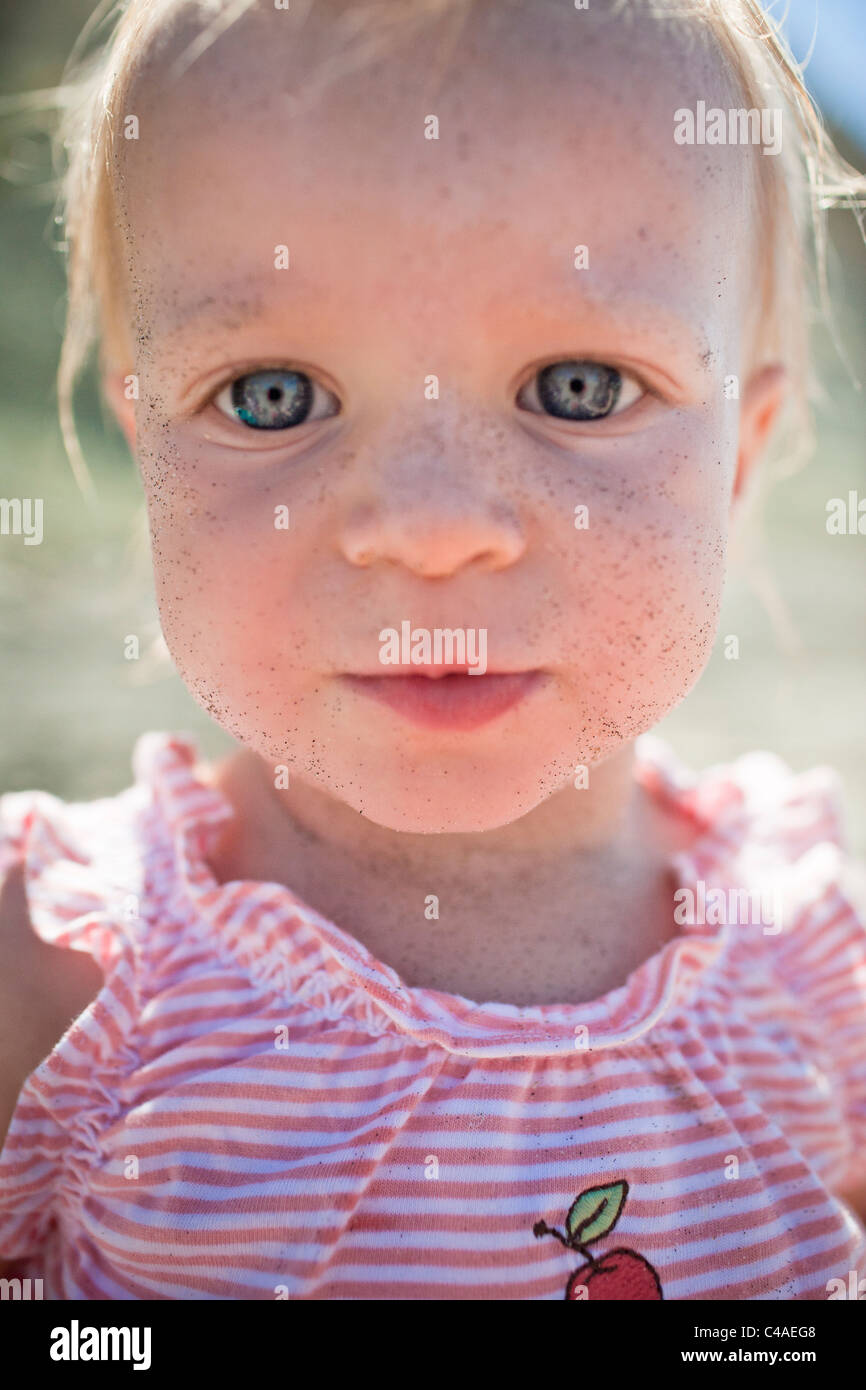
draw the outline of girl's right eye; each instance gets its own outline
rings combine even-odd
[[[339,403],[335,396],[302,372],[283,368],[270,368],[253,372],[237,378],[221,390],[214,399],[214,403],[222,413],[252,429],[269,430],[286,430],[339,412]]]

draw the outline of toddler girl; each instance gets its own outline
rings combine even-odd
[[[830,148],[792,64],[754,0],[566,4],[556,0],[385,0],[379,4],[128,0],[108,40],[65,91],[70,311],[59,374],[62,419],[83,479],[71,423],[71,384],[96,339],[103,385],[142,471],[163,635],[189,690],[238,743],[225,762],[203,766],[190,738],[149,732],[136,745],[134,786],[105,800],[70,805],[39,791],[5,796],[0,996],[5,1143],[0,1160],[0,1256],[54,1299],[831,1299],[865,1287],[866,932],[848,893],[832,773],[794,774],[767,753],[692,777],[648,731],[692,688],[714,644],[730,520],[784,402],[803,393],[803,254],[812,202],[862,198],[864,185]]]

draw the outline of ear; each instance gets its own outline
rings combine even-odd
[[[782,364],[769,364],[757,369],[748,379],[741,396],[740,407],[740,422],[736,476],[731,500],[739,499],[767,444],[787,394],[788,382],[787,374]]]
[[[133,378],[133,374],[122,370],[107,370],[102,377],[102,385],[103,393],[129,445],[131,452],[135,454],[135,400],[128,398],[129,383]]]

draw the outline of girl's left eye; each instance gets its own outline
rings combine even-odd
[[[598,420],[625,411],[645,394],[643,386],[633,377],[611,366],[591,361],[569,360],[555,363],[539,370],[527,385],[518,393],[516,404],[535,413],[547,413],[558,418],[574,421]]]
[[[284,430],[339,412],[339,403],[334,395],[302,372],[290,369],[275,368],[260,370],[238,377],[219,392],[213,403],[226,415],[253,429],[268,430]],[[324,401],[316,399],[319,392]]]

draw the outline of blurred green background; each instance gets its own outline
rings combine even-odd
[[[191,730],[210,755],[230,746],[228,738],[199,710],[159,651],[160,641],[149,570],[141,490],[123,439],[101,409],[91,374],[78,397],[79,430],[98,490],[98,506],[90,511],[76,489],[59,438],[54,381],[64,305],[63,259],[54,248],[51,198],[28,170],[49,168],[45,143],[0,115],[0,496],[45,498],[45,542],[25,548],[21,537],[0,537],[0,789],[39,787],[74,800],[109,794],[129,783],[131,746],[139,732],[155,728]],[[695,767],[760,747],[771,748],[798,769],[829,762],[844,778],[851,847],[866,852],[866,739],[863,732],[866,677],[866,536],[828,536],[825,523],[827,499],[865,492],[866,405],[822,330],[816,338],[817,359],[832,396],[818,413],[818,453],[803,471],[773,486],[763,508],[763,522],[744,526],[734,555],[716,649],[696,690],[657,730]],[[74,39],[92,9],[91,0],[23,0],[4,7],[0,27],[0,95],[45,88],[55,84]],[[831,283],[838,329],[857,380],[866,382],[866,249],[851,215],[832,214]],[[124,638],[131,633],[140,638],[142,660],[124,660]],[[739,636],[739,660],[725,660],[723,640],[728,633]],[[843,152],[862,169],[865,157],[842,139]]]

